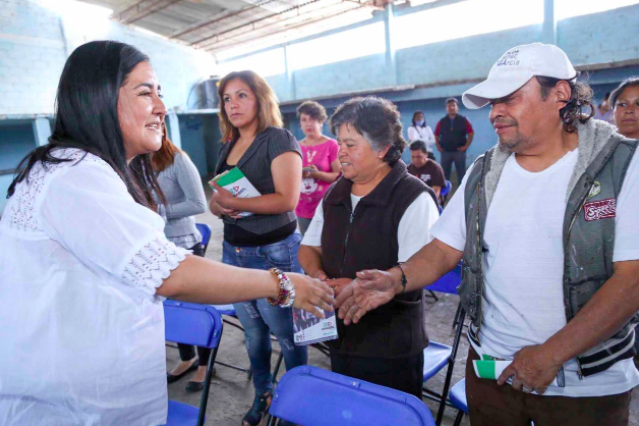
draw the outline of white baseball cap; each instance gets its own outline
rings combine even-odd
[[[509,49],[493,66],[490,71],[487,79],[483,82],[466,91],[462,96],[462,100],[465,106],[470,109],[478,109],[488,104],[491,100],[503,98],[515,92],[527,83],[532,77],[537,76],[549,77],[569,81],[575,79],[578,73],[574,68],[564,51],[554,45],[538,43],[526,44]]]

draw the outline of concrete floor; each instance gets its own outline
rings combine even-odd
[[[246,374],[218,365],[213,379],[207,410],[207,425],[224,426],[241,426],[241,419],[252,403],[254,394],[252,386]],[[437,302],[427,298],[427,327],[430,340],[452,345],[454,331],[451,326],[459,298],[455,295],[441,294]],[[243,332],[227,325],[224,331],[217,359],[224,362],[248,368],[249,363],[244,344]],[[197,217],[197,221],[211,226],[213,233],[206,257],[217,261],[221,260],[222,223],[209,212]],[[197,406],[200,402],[200,394],[192,394],[185,392],[184,388],[190,376],[168,386],[169,399]],[[468,346],[467,339],[463,335],[455,366],[452,383],[456,383],[463,378]],[[330,363],[328,358],[316,349],[309,347],[309,364],[330,370]],[[631,415],[630,426],[639,426],[639,391],[635,389],[631,406]],[[167,346],[167,367],[172,368],[179,360],[177,349]],[[444,373],[440,373],[429,381],[429,387],[435,390],[442,390]],[[446,408],[443,426],[451,426],[457,413],[453,408]],[[274,342],[272,361],[274,366],[280,351],[278,344]],[[426,400],[427,405],[435,417],[438,405]],[[466,415],[461,425],[468,426],[469,422]],[[285,372],[281,371],[280,376]]]

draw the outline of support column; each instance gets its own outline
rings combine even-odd
[[[290,66],[289,55],[289,45],[284,46],[284,50],[285,70],[287,82],[289,98],[288,100],[297,100],[296,91],[296,86],[293,71]]]
[[[49,138],[52,133],[51,129],[51,125],[48,119],[41,117],[37,117],[33,122],[33,129],[37,146],[43,146],[49,143]]]
[[[174,145],[181,149],[182,148],[181,143],[180,131],[179,126],[179,119],[175,110],[170,110],[165,118],[167,121],[169,128],[169,138]]]
[[[549,44],[557,45],[557,29],[555,11],[555,0],[544,0],[544,18],[542,34],[542,42]]]
[[[386,56],[386,66],[388,70],[388,74],[390,77],[389,85],[393,86],[397,85],[398,78],[397,77],[396,54],[396,49],[394,43],[394,36],[393,32],[394,20],[394,13],[393,4],[390,2],[385,5],[384,16],[385,38]]]

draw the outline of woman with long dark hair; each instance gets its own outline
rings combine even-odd
[[[162,297],[200,303],[225,303],[269,297],[285,306],[298,306],[319,313],[314,306],[331,309],[332,295],[327,285],[293,273],[287,279],[278,273],[236,268],[194,256],[165,239],[163,219],[148,207],[153,203],[152,190],[161,193],[148,156],[137,160],[133,169],[126,165],[134,158],[160,149],[165,108],[160,98],[161,91],[148,57],[129,45],[101,40],[80,46],[68,57],[59,82],[55,128],[49,144],[33,151],[21,162],[18,175],[9,188],[9,200],[0,225],[0,300],[9,301],[0,311],[0,340],[5,349],[0,352],[0,422],[5,426],[96,425],[158,425],[166,423],[167,412],[166,369]],[[294,299],[289,297],[294,286]]]
[[[250,198],[236,198],[227,190],[215,185],[216,193],[212,196],[210,205],[212,212],[224,220],[223,263],[246,268],[266,269],[277,267],[285,271],[302,272],[297,255],[301,237],[296,231],[297,223],[294,211],[299,199],[302,176],[302,159],[299,145],[291,133],[282,128],[282,120],[276,96],[263,78],[251,71],[232,72],[221,80],[219,85],[220,111],[220,122],[225,143],[219,158],[216,172],[220,173],[238,168],[262,195]],[[292,311],[270,305],[264,297],[234,305],[245,331],[246,343],[256,392],[253,405],[243,418],[243,426],[252,426],[260,423],[272,400],[273,378],[270,370],[271,348],[270,331],[279,339],[287,370],[307,363],[307,347],[294,345]],[[241,212],[252,213],[247,216]]]

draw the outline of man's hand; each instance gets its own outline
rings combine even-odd
[[[443,149],[440,144],[436,144],[436,146],[439,152],[442,153],[444,152]]]
[[[466,152],[468,148],[468,145],[464,145],[464,146],[459,147],[456,149],[460,152]]]
[[[344,320],[344,324],[357,323],[368,312],[378,307],[387,303],[395,297],[395,284],[392,276],[389,272],[377,270],[368,270],[357,273],[357,279],[341,290],[335,304],[339,309],[338,313],[339,317]]]
[[[513,361],[503,372],[498,379],[497,384],[502,386],[510,377],[514,377],[512,386],[515,390],[527,392],[536,391],[539,395],[543,394],[555,378],[562,364],[555,362],[551,353],[542,345],[526,346],[516,353]]]

